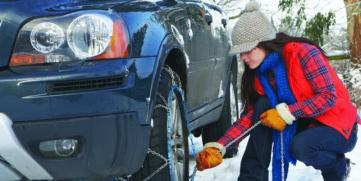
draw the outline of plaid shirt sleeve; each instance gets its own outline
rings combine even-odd
[[[307,44],[303,44],[298,53],[298,56],[301,62],[302,69],[304,70],[305,78],[309,81],[314,92],[313,96],[305,100],[300,102],[296,102],[296,103],[288,106],[291,112],[296,118],[307,117],[314,117],[319,115],[327,111],[332,108],[335,104],[336,98],[336,92],[330,75],[326,65],[326,59],[320,51],[314,46]]]
[[[217,142],[225,146],[226,145],[235,139],[240,135],[246,131],[249,127],[251,127],[252,122],[251,119],[253,115],[253,107],[251,106],[250,105],[246,113],[241,115],[241,116],[227,131],[224,135],[224,136],[220,138]],[[238,143],[243,139],[241,139],[237,141]]]

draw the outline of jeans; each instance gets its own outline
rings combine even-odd
[[[357,124],[355,124],[354,128],[348,140],[347,140],[336,130],[330,127],[322,125],[319,126],[298,131],[292,141],[290,150],[292,155],[299,161],[322,171],[322,175],[325,181],[339,181],[346,172],[346,161],[344,153],[351,151],[355,146],[357,139]],[[272,140],[272,131],[270,128],[260,125],[255,128],[250,134],[249,140],[241,162],[240,174],[237,181],[268,181],[268,168],[271,160]],[[260,114],[271,108],[267,98],[261,96],[254,106],[255,111],[252,120],[253,123],[258,122]],[[304,117],[302,120],[297,120],[298,121],[307,121]],[[308,121],[312,121],[316,119],[311,118]]]
[[[325,181],[338,181],[342,179],[346,172],[346,161],[344,153],[351,151],[354,147],[356,143],[357,139],[357,125],[356,123],[350,136],[347,140],[336,130],[327,126],[322,126],[311,128],[301,132],[294,137],[292,142],[291,149],[291,153],[297,160],[302,161],[305,165],[309,166],[313,166],[314,168],[322,171],[322,175]]]
[[[271,158],[272,138],[272,131],[270,128],[260,125],[253,129],[250,133],[249,140],[244,154],[242,158],[241,163],[240,174],[237,181],[268,181],[268,167],[270,163]],[[258,100],[254,106],[254,113],[252,119],[253,124],[259,121],[259,117],[262,113],[271,108],[271,106],[267,98],[263,97]]]

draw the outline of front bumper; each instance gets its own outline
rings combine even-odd
[[[34,124],[30,122],[24,123],[17,123],[13,125],[11,120],[5,115],[0,112],[0,155],[2,158],[0,165],[4,168],[0,170],[2,180],[19,180],[24,177],[30,180],[44,180],[78,178],[86,178],[89,180],[105,178],[114,175],[121,175],[133,173],[142,165],[148,145],[149,127],[141,126],[137,123],[135,113],[128,113],[113,115],[90,117],[62,120],[54,120],[44,121]],[[59,138],[75,138],[80,140],[80,150],[78,154],[69,158],[57,159],[48,159],[43,157],[40,153],[38,146],[40,141],[47,140],[58,139]]]
[[[7,173],[16,180],[17,177],[24,177],[31,180],[42,180],[84,178],[90,180],[118,175],[125,175],[133,173],[140,168],[146,155],[149,142],[150,126],[150,99],[154,81],[155,57],[133,59],[111,60],[102,62],[88,63],[76,68],[48,70],[39,69],[39,70],[23,68],[14,70],[0,71],[0,99],[8,105],[0,104],[0,109],[11,121],[5,121],[2,127],[12,133],[12,140],[16,140],[9,151],[0,152],[0,173]],[[53,159],[46,158],[39,152],[39,143],[44,140],[75,138],[79,140],[80,149],[78,154],[69,158]],[[38,178],[33,177],[22,170],[19,163],[13,161],[6,156],[6,152],[12,152],[17,156],[21,152],[34,161],[26,161],[35,169],[34,173],[41,172]],[[4,139],[0,134],[0,143]],[[120,85],[118,77],[122,77]],[[11,170],[16,174],[11,176]]]

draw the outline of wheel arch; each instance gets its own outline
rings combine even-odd
[[[154,72],[152,88],[151,87],[150,94],[149,111],[151,112],[154,106],[154,101],[159,84],[160,78],[160,74],[164,66],[168,66],[179,75],[184,93],[185,95],[187,91],[187,68],[185,52],[179,41],[172,35],[168,34],[168,35],[164,37],[161,44],[159,45],[159,49]],[[150,123],[151,114],[147,118],[147,123]]]
[[[176,48],[175,48],[173,49],[172,49],[167,57],[166,62],[165,60],[165,65],[169,66],[173,71],[177,73],[180,79],[182,86],[183,91],[186,92],[187,90],[187,68],[186,61],[184,55],[180,49]]]

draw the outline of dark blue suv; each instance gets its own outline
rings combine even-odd
[[[197,136],[202,135],[204,142],[213,141],[223,134],[237,116],[237,59],[229,55],[230,43],[227,18],[219,7],[196,0],[24,0],[0,0],[0,180],[107,180],[111,178],[134,180],[188,180],[189,174],[188,138],[190,132]]]

